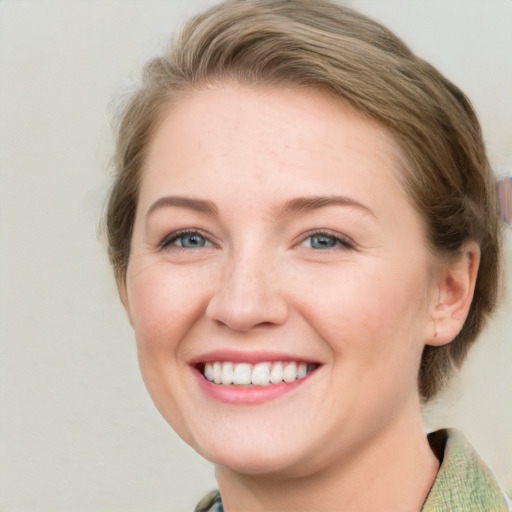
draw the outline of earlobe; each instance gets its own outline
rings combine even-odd
[[[435,280],[434,296],[431,305],[430,313],[433,324],[433,332],[427,341],[427,345],[438,346],[448,344],[455,338],[462,328],[468,314],[473,298],[480,260],[480,249],[477,243],[471,240],[464,243],[460,257],[456,262],[442,265]]]

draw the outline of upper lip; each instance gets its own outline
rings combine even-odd
[[[227,361],[237,363],[244,363],[255,364],[263,362],[285,362],[289,361],[302,362],[318,365],[321,363],[311,358],[287,353],[259,351],[253,351],[249,352],[230,350],[215,350],[198,356],[193,358],[189,361],[189,365],[196,365],[209,362],[220,362]]]

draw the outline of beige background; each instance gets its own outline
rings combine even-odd
[[[108,161],[112,145],[106,111],[110,101],[127,90],[130,77],[136,76],[142,62],[163,47],[176,24],[212,1],[68,0],[0,0],[0,190],[1,224],[0,257],[0,512],[190,511],[199,496],[215,485],[211,467],[178,439],[152,406],[138,374],[133,337],[119,303],[104,251],[96,237],[96,224],[109,182]],[[385,22],[468,93],[481,116],[492,162],[499,173],[512,172],[512,0],[355,0],[348,3]],[[439,404],[427,410],[427,426],[456,426],[463,430],[496,472],[503,485],[512,490],[511,441],[512,301],[508,299],[472,354],[462,374]],[[511,284],[512,240],[509,232],[507,264],[509,289]]]

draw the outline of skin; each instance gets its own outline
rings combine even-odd
[[[428,253],[421,219],[397,183],[396,144],[383,128],[322,92],[314,90],[256,90],[232,84],[187,93],[169,109],[150,144],[143,174],[126,279],[119,288],[135,333],[141,370],[148,390],[160,412],[184,440],[216,466],[216,473],[226,511],[292,510],[419,511],[438,471],[438,462],[430,450],[421,424],[417,377],[423,345],[448,343],[461,327],[470,304],[478,265],[478,247],[467,243],[459,263],[445,266]],[[313,361],[319,366],[303,383],[281,397],[251,405],[226,404],[204,392],[193,364],[214,351],[223,351],[249,357],[278,352],[296,360]],[[294,199],[342,196],[349,202],[299,210],[286,209]],[[171,196],[208,200],[217,213],[201,211],[184,204],[162,204],[161,198]],[[203,247],[182,247],[190,238],[168,237],[180,230],[195,230]],[[313,231],[320,229],[332,248],[317,248]]]

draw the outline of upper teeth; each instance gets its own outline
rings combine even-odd
[[[263,362],[255,364],[243,363],[221,362],[207,362],[204,367],[204,375],[208,380],[217,384],[228,385],[251,385],[265,386],[285,382],[289,383],[305,377],[312,367],[304,362]]]

